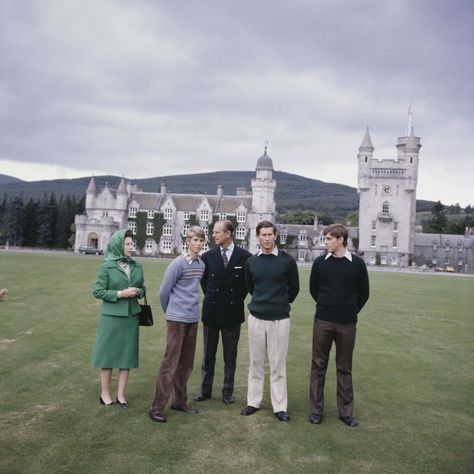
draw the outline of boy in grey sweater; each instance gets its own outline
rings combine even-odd
[[[160,289],[160,302],[164,312],[167,325],[167,339],[166,350],[162,360],[156,381],[155,396],[149,414],[152,420],[158,422],[166,422],[167,418],[164,414],[164,408],[173,390],[174,400],[170,408],[187,413],[197,413],[197,410],[190,408],[187,404],[187,395],[186,384],[192,372],[195,352],[197,331],[199,316],[199,284],[205,268],[204,264],[199,257],[204,242],[205,236],[203,229],[198,226],[193,226],[188,232],[186,240],[188,247],[187,253],[176,258],[167,268]]]

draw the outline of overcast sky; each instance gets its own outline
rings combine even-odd
[[[474,112],[473,48],[474,44],[474,0],[212,0],[0,0],[0,173],[31,180],[111,174],[135,178],[225,170],[253,170],[267,140],[275,169],[325,181],[357,186],[357,153],[368,125],[377,158],[396,158],[396,139],[407,134],[408,108],[412,102],[414,132],[422,141],[417,198],[474,205]]]

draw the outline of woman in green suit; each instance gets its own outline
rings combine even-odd
[[[128,404],[125,395],[125,391],[130,369],[138,367],[139,329],[138,314],[141,310],[138,299],[145,296],[146,290],[144,286],[143,269],[140,263],[131,258],[133,251],[133,235],[131,231],[123,229],[118,231],[113,234],[107,247],[104,260],[99,269],[93,291],[94,296],[103,301],[100,319],[91,359],[92,366],[100,369],[101,394],[100,401],[101,405],[110,406],[114,404],[110,394],[110,384],[113,368],[119,368],[118,385],[116,401],[121,407],[127,408]]]

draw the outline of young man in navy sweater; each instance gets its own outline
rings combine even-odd
[[[313,332],[312,360],[310,386],[310,402],[311,414],[308,420],[314,424],[320,424],[323,416],[325,378],[330,351],[334,340],[336,348],[337,394],[337,405],[340,419],[348,426],[356,427],[357,423],[352,416],[354,399],[352,379],[352,356],[355,343],[357,316],[369,298],[369,283],[367,269],[364,261],[347,250],[348,230],[341,224],[331,224],[324,231],[327,253],[317,258],[313,264],[310,276],[310,292],[317,304]]]

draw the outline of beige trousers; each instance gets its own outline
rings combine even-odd
[[[290,329],[290,318],[286,318],[281,320],[269,321],[256,318],[249,313],[248,324],[248,329],[250,364],[248,378],[248,385],[247,404],[254,407],[259,408],[263,398],[265,353],[267,352],[270,370],[270,390],[272,407],[274,412],[287,411],[287,393],[286,370],[286,362]]]

